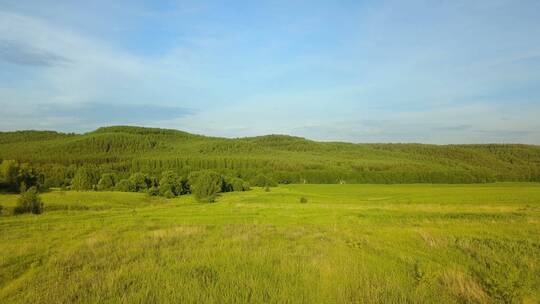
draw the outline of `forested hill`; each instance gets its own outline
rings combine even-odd
[[[85,167],[99,179],[100,174],[109,172],[128,177],[131,173],[140,172],[157,176],[165,170],[172,170],[181,175],[204,169],[212,169],[225,175],[239,177],[249,181],[261,173],[280,183],[469,183],[503,181],[540,181],[540,146],[524,145],[436,145],[414,144],[357,144],[333,142],[318,142],[291,136],[277,135],[232,139],[202,136],[175,130],[124,126],[102,127],[86,134],[67,134],[50,131],[32,131],[0,132],[0,160],[15,160],[21,163],[27,163],[44,175],[48,186],[56,186],[69,183],[78,167]]]

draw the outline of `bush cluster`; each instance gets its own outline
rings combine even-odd
[[[13,211],[14,214],[21,214],[26,213],[41,214],[43,211],[43,204],[39,196],[38,189],[34,186],[21,193],[16,206]]]
[[[0,190],[6,190],[10,192],[24,192],[27,188],[34,187],[40,189],[44,189],[44,175],[40,173],[28,163],[19,163],[13,160],[3,160],[0,165]]]
[[[184,177],[171,170],[164,171],[158,178],[145,173],[137,172],[132,174],[126,178],[119,179],[117,175],[113,173],[103,173],[95,185],[94,182],[95,179],[90,171],[81,166],[76,172],[72,180],[71,189],[81,191],[88,191],[93,190],[104,191],[113,190],[127,192],[144,192],[152,196],[161,196],[169,198],[192,193],[200,201],[210,202],[214,201],[218,193],[224,192],[241,191],[246,191],[250,190],[250,186],[248,182],[238,177],[224,176],[212,170],[205,170],[193,172],[187,177]],[[261,177],[261,180],[270,180],[265,177]]]

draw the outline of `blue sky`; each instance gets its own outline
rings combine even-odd
[[[173,128],[208,135],[237,137],[277,133],[296,135],[313,139],[364,142],[481,143],[540,143],[540,1],[458,1],[193,1],[24,1],[0,0],[0,130],[39,129],[85,132],[104,125],[127,124]]]

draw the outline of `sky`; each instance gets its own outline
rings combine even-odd
[[[443,144],[460,143],[517,143],[540,144],[540,0],[503,0],[301,1],[103,1],[44,0],[36,1],[0,0],[0,131],[29,129],[84,133],[105,125],[135,125],[178,129],[204,135],[239,137],[269,134],[288,134],[316,140],[360,142],[413,142]]]

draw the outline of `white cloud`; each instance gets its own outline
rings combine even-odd
[[[181,100],[186,103],[191,102],[182,98],[195,91],[202,91],[204,84],[197,76],[197,70],[204,61],[188,49],[176,48],[163,56],[154,58],[136,56],[117,48],[112,47],[107,43],[55,25],[50,22],[17,14],[0,11],[0,42],[9,43],[19,46],[19,52],[23,53],[26,46],[26,53],[37,50],[51,58],[61,58],[70,64],[58,65],[43,65],[47,68],[35,69],[26,72],[37,78],[38,87],[16,88],[21,96],[12,102],[34,103],[39,101],[31,98],[26,93],[30,90],[34,91],[39,90],[47,102],[70,103],[98,102],[139,103],[155,102],[160,103],[169,103]]]
[[[55,128],[70,127],[85,130],[103,121],[87,111],[65,111],[66,107],[86,109],[93,105],[138,106],[143,108],[153,103],[165,110],[174,107],[195,110],[188,116],[153,115],[151,120],[139,117],[140,124],[183,129],[198,133],[236,137],[272,133],[286,133],[324,140],[454,142],[518,141],[540,143],[536,114],[540,113],[539,91],[532,92],[540,76],[538,70],[527,65],[538,57],[538,39],[516,38],[516,28],[506,18],[494,26],[501,37],[494,37],[490,21],[477,22],[466,3],[426,6],[414,1],[405,5],[397,2],[370,5],[365,9],[344,12],[350,7],[320,6],[307,16],[288,14],[291,6],[273,7],[275,15],[265,12],[260,16],[266,21],[234,19],[242,16],[226,7],[215,8],[212,14],[197,18],[202,7],[174,5],[170,10],[147,11],[126,4],[126,12],[118,3],[104,13],[106,21],[88,19],[110,4],[103,2],[96,11],[86,12],[69,1],[40,14],[38,8],[17,10],[13,0],[10,12],[0,10],[0,105],[4,114],[0,129]],[[117,41],[119,36],[138,23],[138,18],[160,28],[168,28],[173,38],[151,55],[135,51]],[[100,29],[94,32],[75,26],[78,15],[88,27]],[[51,111],[39,112],[43,105],[55,106],[62,115],[53,115]],[[278,28],[267,21],[282,21]],[[415,14],[421,15],[420,20],[408,20]],[[184,17],[192,21],[170,21]],[[480,5],[475,10],[487,13]],[[120,21],[110,22],[119,15]],[[169,20],[160,24],[161,17]],[[210,17],[223,17],[217,21]]]

